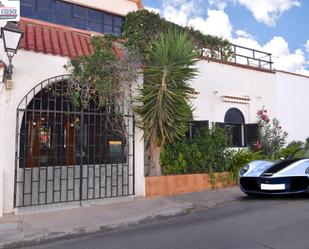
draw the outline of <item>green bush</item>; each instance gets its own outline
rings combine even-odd
[[[181,141],[175,144],[168,144],[161,153],[161,162],[163,174],[168,175],[195,173],[206,173],[227,171],[229,163],[229,152],[227,149],[227,138],[225,132],[220,128],[214,127],[211,129],[201,129],[192,140],[185,138]]]
[[[247,149],[242,149],[240,150],[230,150],[230,162],[229,166],[228,171],[232,173],[232,179],[235,181],[237,181],[240,168],[245,164],[255,160],[259,160],[263,159],[263,155],[262,157],[261,152],[253,152]]]
[[[253,149],[257,151],[261,151],[265,157],[270,158],[275,160],[279,158],[279,154],[281,150],[285,144],[288,133],[283,130],[280,124],[279,120],[275,119],[270,120],[267,114],[267,111],[263,109],[257,112],[257,116],[259,127],[258,137],[258,141],[253,145]]]
[[[279,157],[282,158],[286,158],[298,149],[304,146],[305,144],[304,142],[300,141],[293,141],[289,143],[285,148],[281,149],[281,151],[279,153]]]
[[[124,37],[127,37],[127,45],[135,51],[137,51],[143,62],[147,62],[149,51],[155,41],[159,38],[161,34],[166,32],[169,30],[173,30],[181,33],[183,32],[187,33],[191,41],[195,46],[196,51],[201,55],[205,55],[205,49],[209,49],[207,55],[213,58],[220,58],[227,60],[232,56],[232,50],[229,41],[215,36],[202,34],[199,30],[195,30],[191,27],[183,27],[168,21],[160,17],[160,15],[146,10],[141,10],[128,13],[122,28]]]

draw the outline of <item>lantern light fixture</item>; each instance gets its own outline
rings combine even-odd
[[[13,67],[12,60],[14,56],[17,52],[20,42],[23,36],[23,32],[21,31],[17,22],[8,22],[5,26],[1,28],[1,36],[3,39],[4,49],[7,54],[8,59],[10,64],[6,65],[3,61],[0,61],[0,74],[2,73],[2,70],[4,70],[2,76],[3,74],[3,77],[0,75],[0,79],[3,83],[7,83],[12,81]]]

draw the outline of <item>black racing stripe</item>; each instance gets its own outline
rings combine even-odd
[[[297,161],[301,160],[303,159],[287,159],[289,160],[285,160],[277,163],[272,166],[262,173],[262,175],[271,175],[277,173],[285,168],[289,166],[293,163]]]

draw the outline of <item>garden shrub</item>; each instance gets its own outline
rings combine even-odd
[[[263,159],[261,152],[255,152],[251,151],[248,149],[242,149],[238,150],[230,150],[230,162],[228,170],[232,175],[232,179],[236,182],[238,178],[240,168],[244,166],[245,164],[255,160],[259,160]]]
[[[298,149],[304,146],[305,144],[304,142],[300,141],[293,141],[289,143],[285,148],[281,149],[280,154],[279,152],[279,157],[281,158],[285,158],[285,159],[294,152]]]
[[[175,144],[168,144],[161,153],[161,162],[163,174],[168,175],[195,173],[206,173],[227,171],[229,163],[229,153],[227,149],[227,140],[226,135],[223,129],[216,127],[209,129],[207,128],[199,130],[193,139],[184,138],[179,142]]]
[[[267,158],[278,159],[280,151],[286,143],[286,139],[288,134],[284,131],[280,125],[279,120],[275,119],[270,120],[267,114],[267,110],[260,110],[257,112],[258,124],[259,124],[258,141],[253,145],[253,149],[257,151],[261,151]]]

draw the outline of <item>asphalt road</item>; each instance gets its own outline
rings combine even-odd
[[[57,249],[61,248],[68,249],[192,249],[291,249],[309,249],[309,197],[277,198],[257,198],[241,197],[236,202],[205,210],[196,211],[182,216],[161,219],[137,225],[115,230],[102,232],[82,238],[60,241],[42,245],[30,247],[33,249]]]

